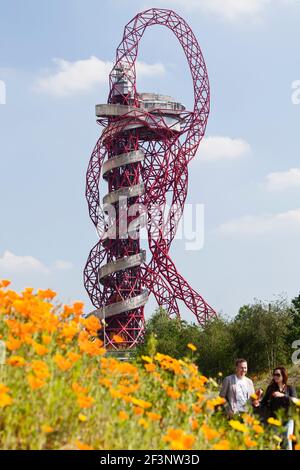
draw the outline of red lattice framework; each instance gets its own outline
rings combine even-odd
[[[194,314],[201,326],[217,314],[178,272],[169,254],[170,247],[183,212],[188,186],[188,164],[195,154],[204,135],[209,114],[210,100],[209,80],[203,56],[196,38],[187,23],[173,11],[162,9],[150,9],[136,15],[125,27],[123,38],[117,50],[115,64],[110,74],[110,91],[108,99],[108,106],[118,105],[125,112],[101,117],[97,121],[105,127],[91,156],[87,172],[86,191],[90,217],[98,231],[99,241],[91,250],[84,271],[85,287],[96,310],[94,314],[105,320],[104,340],[107,346],[113,348],[132,348],[142,337],[144,326],[144,306],[150,293],[154,293],[157,303],[165,309],[171,317],[180,317],[178,300],[182,301]],[[173,32],[182,46],[190,68],[194,91],[194,108],[192,112],[184,111],[180,113],[180,131],[173,129],[167,121],[166,114],[158,109],[149,111],[142,107],[136,88],[136,62],[139,42],[147,27],[153,25],[164,25]],[[128,236],[121,236],[120,221],[121,204],[119,196],[126,196],[128,209],[134,204],[146,208],[146,222],[151,259],[146,263],[145,252],[140,248],[139,228],[142,224],[142,212],[126,217],[129,225]],[[101,172],[108,185],[108,193],[102,202],[112,204],[116,212],[115,216],[106,213],[100,200],[99,185]],[[166,215],[167,198],[173,202]],[[115,231],[116,237],[109,236]]]

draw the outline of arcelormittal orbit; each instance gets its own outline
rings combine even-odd
[[[96,105],[97,120],[104,128],[91,156],[86,176],[86,194],[90,216],[99,233],[99,240],[90,252],[84,271],[84,283],[91,300],[96,309],[93,313],[105,322],[103,334],[106,347],[116,349],[134,347],[142,337],[144,326],[144,307],[150,294],[154,295],[158,304],[165,308],[170,316],[180,316],[177,300],[182,300],[194,314],[200,325],[217,314],[178,272],[169,254],[170,247],[183,212],[188,186],[188,164],[195,155],[206,128],[210,104],[210,93],[208,75],[203,56],[197,40],[188,24],[173,11],[153,8],[138,14],[125,26],[123,38],[116,52],[116,61],[109,78],[110,90],[107,104]],[[136,62],[139,43],[146,29],[153,25],[160,25],[169,28],[177,38],[183,49],[192,75],[194,94],[194,109],[190,111],[170,97],[151,93],[138,93],[136,86]],[[147,228],[149,250],[141,250],[140,229],[143,225]],[[99,186],[101,174],[107,185],[106,193],[100,203]],[[171,203],[170,208],[166,214],[166,202]]]

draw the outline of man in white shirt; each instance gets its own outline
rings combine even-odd
[[[230,418],[235,414],[242,413],[247,410],[247,404],[250,398],[255,392],[252,380],[246,377],[247,371],[248,370],[247,363],[248,362],[244,359],[241,358],[236,360],[235,367],[236,365],[236,370],[235,374],[229,376],[224,379],[220,393],[220,396],[226,399],[227,405],[227,413]]]

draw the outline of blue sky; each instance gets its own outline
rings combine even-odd
[[[85,198],[85,174],[89,158],[100,131],[95,121],[94,104],[107,101],[107,76],[125,25],[137,12],[152,6],[174,9],[187,20],[199,41],[206,61],[211,84],[211,111],[205,139],[190,167],[188,203],[205,204],[205,244],[201,251],[186,251],[183,241],[175,241],[171,253],[178,269],[214,308],[230,316],[236,315],[239,307],[256,299],[271,300],[282,293],[291,298],[300,292],[300,173],[299,150],[300,99],[292,100],[292,84],[300,80],[299,42],[300,0],[155,0],[151,2],[131,0],[53,0],[49,2],[34,0],[2,0],[0,7],[0,79],[6,85],[6,104],[0,104],[0,191],[1,213],[0,250],[0,278],[10,278],[16,290],[27,286],[50,287],[58,291],[62,303],[80,299],[86,301],[86,312],[92,308],[83,286],[82,271],[89,252],[97,238],[88,214]],[[171,32],[164,28],[154,27],[146,31],[139,50],[138,90],[170,94],[190,108],[193,101],[191,81],[183,53]],[[153,310],[155,303],[149,302],[147,315]],[[194,318],[183,309],[183,316],[189,320]]]

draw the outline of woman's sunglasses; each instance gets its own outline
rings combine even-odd
[[[275,377],[279,377],[282,375],[279,373],[273,373],[273,376]]]

